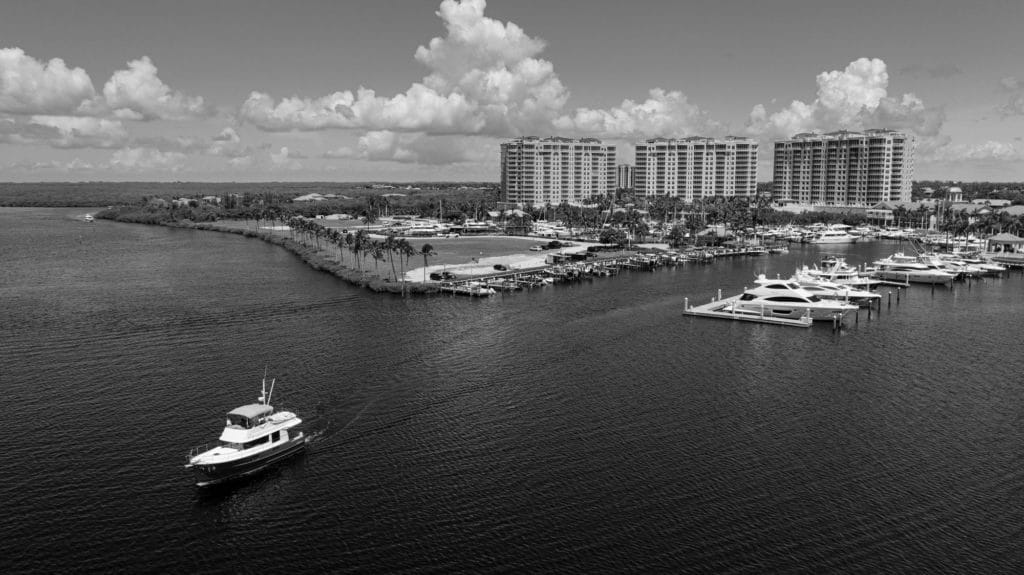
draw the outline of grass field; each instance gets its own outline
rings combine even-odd
[[[458,265],[472,263],[473,259],[479,259],[526,254],[531,246],[551,241],[543,238],[514,236],[466,236],[457,238],[435,237],[414,237],[406,238],[417,251],[421,250],[423,245],[429,243],[436,254],[428,259],[428,266],[446,265]],[[329,227],[353,232],[363,227],[363,223],[353,220],[316,220],[319,224]],[[239,220],[219,220],[217,226],[255,229],[255,223],[252,219],[247,222]],[[422,266],[423,262],[422,255],[410,259],[410,266]],[[276,235],[288,236],[291,232],[284,230],[273,230]],[[374,239],[381,237],[370,232]]]

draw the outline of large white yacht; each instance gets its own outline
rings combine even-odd
[[[836,283],[797,270],[791,279],[804,289],[824,299],[835,299],[859,305],[869,305],[882,299],[880,294],[866,289],[859,289],[855,286]]]
[[[956,274],[933,262],[899,252],[889,257],[873,262],[876,268],[875,275],[881,279],[895,281],[902,281],[910,283],[928,283],[939,284],[950,283],[957,278]]]
[[[849,266],[843,258],[832,258],[822,261],[822,268],[804,266],[797,269],[797,274],[804,274],[812,278],[843,285],[858,289],[869,290],[882,283],[878,280],[865,276],[855,267]]]
[[[258,472],[303,450],[307,439],[303,432],[294,430],[302,421],[294,412],[276,411],[269,402],[273,391],[273,381],[268,395],[264,378],[262,391],[257,403],[244,405],[228,412],[225,426],[215,446],[204,445],[193,448],[187,456],[186,468],[194,471],[199,486],[211,485]]]
[[[798,319],[802,317],[809,317],[814,320],[833,320],[859,308],[857,305],[835,300],[824,299],[804,289],[794,281],[777,279],[771,281],[762,274],[755,280],[758,286],[746,290],[731,306],[730,312],[760,315],[768,317],[782,317]]]
[[[849,233],[845,227],[836,226],[823,229],[815,234],[809,239],[809,243],[822,244],[842,244],[855,243],[860,237]]]

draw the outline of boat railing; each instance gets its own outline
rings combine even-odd
[[[189,452],[186,456],[186,461],[190,462],[193,458],[202,453],[210,450],[209,443],[204,444],[200,445],[191,448]]]

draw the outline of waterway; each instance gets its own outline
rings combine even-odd
[[[310,269],[279,247],[234,235],[79,219],[84,209],[0,209],[0,391],[4,408],[0,476],[0,556],[7,572],[281,572],[287,570],[357,573],[1020,572],[1024,569],[1024,329],[1024,279],[1019,273],[950,288],[915,286],[871,316],[851,316],[837,333],[828,324],[805,329],[686,317],[682,305],[737,293],[759,273],[790,275],[796,266],[837,253],[856,265],[902,248],[892,242],[848,246],[798,246],[786,255],[741,258],[641,272],[483,299],[444,296],[405,298],[371,293]],[[229,409],[255,400],[265,366],[276,380],[275,403],[300,414],[315,437],[307,454],[260,477],[226,489],[199,490],[183,467],[189,447],[215,439]]]

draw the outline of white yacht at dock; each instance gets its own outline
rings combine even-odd
[[[830,299],[824,299],[804,289],[796,282],[778,279],[770,280],[762,274],[755,280],[757,286],[747,290],[731,304],[729,312],[758,315],[766,317],[776,317],[797,319],[808,316],[813,320],[833,320],[859,308],[857,305]]]
[[[892,281],[900,281],[910,283],[926,283],[939,284],[952,283],[958,275],[948,270],[943,266],[927,260],[921,260],[918,256],[906,255],[900,251],[886,258],[873,262],[876,268],[874,275],[880,279]]]
[[[820,244],[845,244],[854,243],[860,239],[860,236],[850,234],[847,230],[849,226],[841,225],[835,225],[823,229],[815,233],[808,241],[809,243]]]

